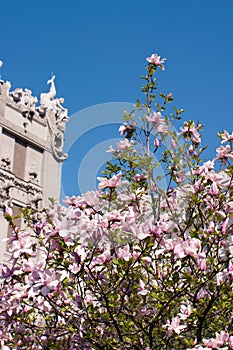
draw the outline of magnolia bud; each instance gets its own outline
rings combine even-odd
[[[159,147],[160,142],[158,141],[160,140],[156,139],[154,141],[154,145],[155,147]]]

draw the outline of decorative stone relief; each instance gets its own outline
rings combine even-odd
[[[33,184],[28,184],[27,188],[28,198],[28,206],[34,209],[38,209],[39,203],[41,200],[42,202],[42,193],[41,189],[37,187],[32,185]]]
[[[16,178],[15,177],[14,186],[19,189],[20,189],[24,192],[27,193],[27,206],[32,208],[37,209],[38,207],[38,203],[42,200],[43,194],[41,187],[36,184],[31,183],[30,181],[26,181]]]
[[[34,110],[35,112],[35,107],[38,101],[37,97],[32,96],[32,91],[26,88],[25,88],[23,93],[22,96],[21,100],[21,104],[31,110]]]
[[[21,100],[23,92],[23,89],[21,88],[16,88],[15,90],[9,93],[9,95],[13,100],[15,103],[19,103]]]
[[[39,202],[42,201],[42,193],[31,193],[33,194],[29,194],[29,201],[28,205],[32,208],[34,209],[38,209],[39,205]]]
[[[17,106],[22,114],[26,119],[23,123],[24,128],[26,128],[28,124],[28,120],[32,120],[32,119],[36,112],[36,105],[38,101],[37,97],[32,96],[32,91],[26,88],[23,90],[22,88],[18,88],[13,91],[9,93],[10,98],[12,98],[13,102],[18,105]]]
[[[3,157],[2,156],[1,163],[1,168],[8,170],[10,170],[11,166],[11,161],[7,155]]]
[[[15,176],[12,174],[2,169],[0,169],[0,208],[3,209],[7,206],[11,206],[11,203],[10,190],[14,185]]]
[[[65,126],[66,120],[64,119],[54,126],[52,124],[49,118],[47,116],[47,120],[50,133],[51,141],[51,146],[53,154],[56,160],[60,162],[65,160],[68,156],[68,154],[62,154],[64,143],[64,136]]]
[[[26,88],[24,90],[21,88],[16,88],[15,90],[9,93],[9,95],[13,100],[16,103],[23,106],[30,110],[34,110],[35,112],[35,108],[38,101],[37,97],[32,96],[32,91]]]
[[[36,171],[32,170],[30,171],[29,172],[29,181],[33,182],[37,182],[38,184],[38,175]]]
[[[53,154],[56,160],[60,162],[65,160],[69,156],[66,154],[62,154],[64,143],[64,134],[66,127],[66,123],[69,119],[68,114],[68,110],[61,105],[65,102],[63,98],[55,98],[56,94],[56,90],[54,81],[56,76],[52,75],[54,76],[46,83],[51,85],[49,93],[43,93],[40,95],[41,111],[43,108],[46,113],[47,122],[51,138],[51,146]]]
[[[35,183],[38,184],[39,182],[38,172],[36,171],[35,164],[31,164],[30,169],[29,167],[28,178],[29,182]]]
[[[37,208],[39,203],[42,199],[43,192],[42,191],[41,187],[37,184],[30,181],[25,181],[15,177],[16,176],[4,169],[0,168],[0,209],[4,209],[6,206],[11,207],[12,205],[12,196],[11,189],[15,188],[19,189],[27,194],[27,204],[28,206],[36,209]],[[32,175],[35,176],[36,172]]]

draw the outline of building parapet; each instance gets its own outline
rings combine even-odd
[[[50,88],[49,92],[40,94],[40,99],[32,95],[32,91],[28,89],[17,88],[13,91],[10,91],[11,83],[7,81],[0,80],[0,124],[3,117],[4,119],[4,126],[8,121],[9,128],[15,129],[16,123],[12,126],[6,116],[6,111],[7,107],[17,111],[22,117],[22,118],[17,126],[20,128],[20,132],[26,134],[30,137],[30,130],[33,123],[39,124],[48,130],[46,143],[48,148],[50,149],[56,161],[61,162],[67,158],[67,154],[62,154],[64,143],[64,133],[66,128],[66,124],[69,120],[68,113],[68,109],[63,106],[64,100],[63,98],[56,98],[56,90],[54,81],[56,76],[51,77],[46,84],[50,84]],[[33,140],[38,135],[33,134]]]

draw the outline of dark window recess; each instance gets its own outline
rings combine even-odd
[[[15,141],[14,152],[13,169],[13,173],[18,177],[22,179],[24,179],[25,173],[26,157],[27,143],[22,140],[16,138]]]

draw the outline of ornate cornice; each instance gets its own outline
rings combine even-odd
[[[12,205],[12,200],[15,198],[12,198],[11,190],[15,188],[20,191],[27,193],[27,203],[24,204],[27,206],[37,208],[39,203],[42,199],[43,192],[42,187],[35,183],[33,183],[31,179],[27,181],[17,178],[13,173],[8,170],[4,169],[0,166],[0,208],[4,208]]]
[[[54,76],[46,83],[50,84],[50,88],[49,92],[40,94],[40,102],[38,105],[38,98],[32,95],[31,90],[27,89],[18,88],[13,91],[9,91],[11,86],[10,82],[1,82],[0,98],[5,105],[19,112],[23,118],[21,127],[24,134],[30,139],[30,132],[28,128],[29,123],[37,122],[46,128],[47,127],[49,132],[48,135],[48,140],[46,140],[47,145],[42,148],[50,147],[50,150],[57,162],[62,162],[67,158],[68,154],[63,154],[64,134],[66,128],[66,124],[69,119],[67,109],[63,107],[64,99],[62,98],[55,98],[56,94],[56,90],[54,82],[56,76]],[[5,122],[11,123],[11,121],[5,119],[3,125]],[[20,124],[16,127],[20,128]],[[4,118],[4,114],[3,116],[0,118]]]

